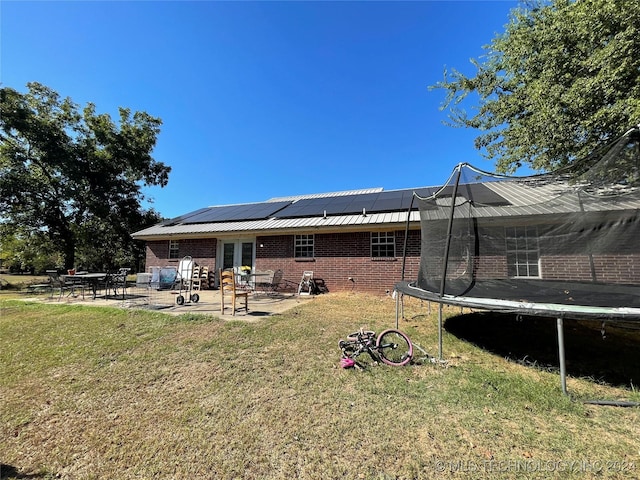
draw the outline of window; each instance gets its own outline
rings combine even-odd
[[[179,242],[176,240],[169,240],[169,259],[178,259],[179,257]]]
[[[241,245],[241,266],[247,266],[251,267],[253,264],[253,242],[243,242]]]
[[[386,258],[395,257],[395,239],[394,232],[371,232],[371,256],[374,258]]]
[[[509,277],[540,277],[538,235],[537,228],[531,226],[505,227],[508,273]]]
[[[295,235],[294,252],[294,258],[313,258],[314,254],[314,234],[308,235]]]

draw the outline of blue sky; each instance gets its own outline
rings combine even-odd
[[[494,36],[502,32],[517,1],[307,2],[111,1],[38,2],[5,0],[0,3],[0,83],[24,92],[28,81],[38,81],[79,104],[94,103],[98,113],[109,113],[116,120],[118,106],[143,111],[162,119],[163,125],[153,157],[172,167],[168,187],[144,189],[153,200],[152,207],[168,218],[211,205],[253,202],[281,196],[380,187],[386,190],[443,184],[457,163],[467,162],[489,171],[495,167],[472,146],[477,132],[442,125],[447,113],[440,110],[445,91],[427,89],[442,78],[445,66],[473,74],[470,58],[478,58]]]

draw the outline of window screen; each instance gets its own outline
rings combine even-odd
[[[515,227],[505,227],[508,275],[511,277],[540,277],[539,260],[538,235],[537,228],[532,226],[519,226]]]
[[[176,240],[169,240],[169,259],[178,259],[179,257],[179,242]]]
[[[394,232],[371,232],[371,256],[374,258],[384,258],[395,257],[395,239]]]
[[[314,235],[313,234],[309,235],[295,235],[294,256],[297,258],[313,258],[314,254]]]

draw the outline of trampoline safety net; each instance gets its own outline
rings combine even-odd
[[[415,197],[420,210],[421,234],[421,261],[417,282],[401,282],[397,289],[410,295],[450,304],[543,315],[609,318],[623,317],[640,320],[640,131],[635,127],[613,143],[563,169],[543,174],[524,177],[500,176],[481,171],[467,164],[458,165],[446,184],[435,194],[427,198]]]

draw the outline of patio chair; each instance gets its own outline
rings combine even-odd
[[[248,297],[250,292],[237,289],[235,279],[235,275],[233,271],[223,270],[221,269],[219,274],[220,282],[221,312],[221,314],[224,314],[225,306],[225,296],[231,296],[231,301],[232,315],[235,316],[236,308],[236,299],[240,298],[244,298],[244,308],[248,314]]]
[[[298,295],[308,295],[315,294],[315,284],[313,278],[313,271],[304,271],[300,282],[298,288]]]
[[[202,266],[201,270],[200,271],[200,288],[202,289],[206,289],[210,288],[210,278],[209,266]]]
[[[262,271],[257,271],[254,284],[255,292],[258,293],[258,292],[267,293],[269,289],[269,285],[271,284],[274,273],[274,270],[266,270]]]
[[[84,300],[84,285],[79,282],[68,281],[55,270],[47,270],[46,272],[49,277],[51,286],[51,299],[53,296],[54,290],[58,289],[59,293],[58,298],[58,302],[62,297],[62,296],[65,291],[69,292],[69,295],[75,294],[75,290],[79,288],[82,292],[83,298]]]
[[[272,273],[270,278],[265,281],[260,283],[261,288],[267,295],[271,295],[276,293],[280,285],[283,280],[284,275],[283,270],[279,269]]]
[[[51,292],[51,296],[53,295],[53,291],[54,285],[53,287],[52,283],[50,276],[45,283],[41,283],[31,284],[26,287],[27,292],[32,293],[37,293],[38,291],[47,290]]]
[[[192,290],[196,291],[200,291],[202,286],[201,273],[201,267],[194,263],[192,275],[189,281],[191,286]]]
[[[108,276],[110,289],[112,288],[115,296],[118,296],[118,288],[122,288],[122,299],[124,300],[126,295],[127,287],[127,280],[128,272],[132,269],[128,268],[120,268],[119,271]]]

